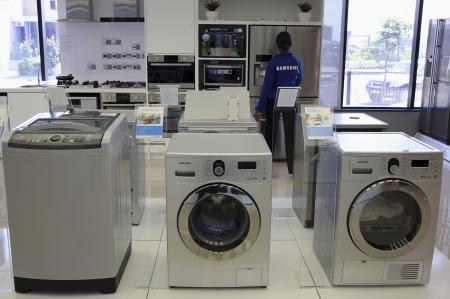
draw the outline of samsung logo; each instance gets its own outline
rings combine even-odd
[[[299,66],[291,65],[287,66],[277,66],[276,69],[278,71],[293,71],[293,70],[297,71],[299,70]]]
[[[180,162],[177,164],[182,165],[190,165],[193,163],[191,162]]]

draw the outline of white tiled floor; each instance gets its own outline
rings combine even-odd
[[[310,299],[358,299],[362,298],[375,299],[396,299],[400,298],[417,299],[437,299],[450,298],[450,261],[436,249],[433,266],[433,270],[430,283],[425,286],[401,287],[331,287],[312,250],[313,229],[304,229],[292,212],[285,208],[290,205],[290,200],[281,196],[273,200],[274,206],[272,221],[272,233],[270,265],[270,285],[266,288],[244,289],[171,289],[167,288],[167,247],[165,225],[165,200],[161,198],[148,199],[141,225],[133,228],[133,251],[116,295],[106,295],[95,293],[69,294],[55,294],[43,293],[15,294],[11,274],[7,230],[0,230],[0,249],[4,249],[0,255],[0,299],[5,298],[96,298],[164,299],[168,298],[181,299],[212,299],[247,298],[270,299],[287,298]],[[289,183],[290,177],[278,177],[278,186],[293,186]],[[281,191],[275,190],[274,194],[288,193],[288,190]]]

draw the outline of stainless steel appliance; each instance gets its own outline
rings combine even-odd
[[[443,157],[441,152],[403,133],[336,133],[336,145],[320,147],[318,171],[318,181],[313,244],[314,251],[332,285],[399,285],[424,284],[429,282],[435,245],[436,226],[440,199]]]
[[[144,14],[141,11],[143,5],[140,2],[144,0],[113,0],[113,6],[112,17],[101,17],[100,20],[102,22],[144,22],[144,18],[139,16]]]
[[[246,58],[246,35],[247,30],[246,25],[231,25],[201,24],[199,27],[199,57],[204,58]]]
[[[95,289],[106,293],[115,292],[131,253],[131,231],[130,168],[129,134],[126,117],[121,114],[90,112],[86,115],[74,115],[66,113],[53,115],[45,114],[36,116],[15,130],[7,134],[3,140],[3,151],[8,214],[15,288],[17,292],[26,292],[36,289],[67,289],[72,290]]]
[[[101,97],[102,107],[107,106],[112,104],[119,105],[129,105],[133,106],[137,104],[144,104],[146,101],[146,94],[144,93],[139,93],[119,92],[121,93],[113,92],[103,92],[102,94],[101,92]]]
[[[184,133],[173,136],[166,154],[167,214],[167,231],[168,283],[170,287],[259,287],[268,285],[269,270],[272,198],[272,171],[271,154],[263,137],[259,134],[197,134]]]
[[[423,93],[421,114],[420,123],[420,130],[421,132],[436,138],[450,145],[450,19],[440,19],[438,20],[431,20],[429,29],[424,80],[423,83]]]
[[[314,215],[316,195],[317,165],[317,159],[319,148],[314,142],[312,143],[305,142],[304,132],[301,113],[297,113],[296,117],[294,166],[293,173],[293,197],[292,206],[298,218],[305,227],[313,227],[314,223]],[[379,132],[386,131],[390,125],[382,121],[363,113],[335,113],[334,120],[335,130],[338,132]]]
[[[303,104],[313,103],[318,100],[319,94],[320,64],[321,40],[321,28],[318,26],[274,26],[252,25],[249,28],[249,89],[253,104],[256,106],[260,96],[261,90],[264,80],[267,62],[278,52],[276,44],[276,37],[280,32],[285,31],[290,33],[293,41],[292,52],[303,61],[303,75],[302,90],[298,100]],[[284,140],[283,121],[281,116],[273,153],[274,160],[284,160],[286,157]],[[264,127],[264,121],[261,126]]]
[[[148,55],[147,59],[148,63],[148,79],[149,99],[149,103],[160,103],[159,86],[168,85],[179,85],[179,103],[184,105],[185,99],[185,91],[195,89],[195,57],[191,55]]]
[[[70,92],[69,95],[70,101],[72,105],[73,108],[90,109],[100,109],[101,105],[100,96],[98,93],[78,93]]]
[[[241,60],[203,60],[199,62],[200,69],[199,78],[200,84],[199,89],[218,89],[221,87],[245,87],[245,61]]]

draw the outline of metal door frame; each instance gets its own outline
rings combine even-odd
[[[259,210],[254,200],[247,193],[236,187],[230,184],[220,183],[216,183],[203,186],[197,189],[188,196],[182,204],[179,211],[177,219],[178,227],[178,231],[181,238],[186,247],[193,253],[199,257],[214,261],[230,260],[242,254],[250,249],[257,239],[261,228],[261,218]],[[242,204],[248,213],[250,226],[246,239],[236,247],[230,250],[222,252],[214,252],[204,248],[195,242],[191,235],[189,228],[189,218],[191,213],[195,206],[213,194],[221,194],[233,198]],[[201,198],[198,193],[207,194]]]
[[[359,249],[370,257],[381,259],[393,258],[404,255],[413,250],[424,240],[431,222],[431,207],[428,199],[424,193],[415,185],[406,181],[398,179],[387,179],[373,183],[363,190],[356,198],[349,209],[348,224],[350,236],[352,240]],[[416,236],[411,242],[403,244],[400,248],[390,251],[381,250],[374,247],[367,242],[362,234],[359,226],[360,222],[360,218],[363,211],[373,197],[388,191],[404,192],[413,198],[419,206],[421,213],[421,219],[420,228]]]

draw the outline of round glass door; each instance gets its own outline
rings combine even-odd
[[[256,240],[260,229],[260,216],[257,206],[248,194],[234,186],[223,184],[212,184],[200,188],[192,193],[185,201],[180,209],[178,217],[178,229],[181,237],[185,245],[195,254],[202,257],[213,260],[221,260],[230,259],[239,255],[248,250]]]
[[[400,180],[385,180],[376,183],[368,187],[361,192],[355,200],[350,210],[349,217],[349,226],[350,234],[354,242],[359,249],[368,255],[375,258],[389,258],[403,255],[412,250],[423,240],[429,225],[431,214],[431,210],[428,200],[422,191],[416,186],[408,182]]]

